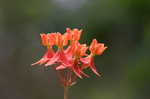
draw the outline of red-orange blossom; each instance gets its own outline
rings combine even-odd
[[[42,45],[46,47],[47,49],[46,53],[44,55],[40,60],[33,64],[32,65],[40,64],[40,65],[44,64],[44,66],[51,66],[57,71],[58,75],[60,78],[60,80],[64,86],[71,86],[75,81],[77,77],[81,78],[86,77],[90,77],[82,71],[85,69],[90,68],[96,75],[100,76],[100,74],[98,73],[94,64],[94,56],[97,55],[101,55],[107,47],[105,47],[103,43],[98,43],[96,39],[93,39],[93,40],[89,47],[85,44],[80,44],[79,42],[82,31],[83,30],[73,29],[67,28],[65,33],[64,34],[58,33],[60,32],[54,33],[47,33],[49,34],[42,33],[41,35]],[[91,51],[90,52],[90,54],[87,54],[87,50]],[[54,49],[54,46],[58,47]]]

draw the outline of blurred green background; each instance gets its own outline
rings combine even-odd
[[[90,71],[91,78],[86,78],[82,80],[78,80],[78,83],[70,89],[70,99],[150,99],[150,0],[1,0],[0,3],[0,99],[63,99],[63,89],[60,85],[55,72],[49,68],[48,69],[41,67],[31,67],[30,64],[36,61],[44,54],[45,50],[40,43],[40,38],[39,34],[42,32],[64,32],[66,27],[83,29],[82,42],[91,42],[92,38],[97,38],[101,42],[106,44],[108,48],[102,56],[95,56],[95,62],[99,72],[101,72],[103,76],[101,78],[97,77]]]

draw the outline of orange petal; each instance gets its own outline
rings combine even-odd
[[[93,52],[94,52],[95,48],[97,44],[98,43],[96,39],[93,39],[91,44],[89,48],[90,51]]]
[[[79,31],[78,29],[74,29],[73,32],[73,36],[74,40],[78,40],[76,41],[80,40],[80,38],[82,30]]]
[[[95,51],[95,52],[97,55],[101,55],[107,47],[104,47],[104,44],[100,44],[100,42],[97,46],[97,47]]]
[[[49,45],[55,45],[56,39],[56,33],[48,33],[47,36],[49,41]]]
[[[46,34],[45,33],[41,33],[43,34],[40,34],[42,42],[43,45],[46,46],[48,45],[48,39]]]

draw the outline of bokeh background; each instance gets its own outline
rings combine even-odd
[[[63,89],[60,85],[55,72],[49,68],[44,68],[39,66],[35,67],[31,67],[30,64],[38,60],[42,56],[45,51],[45,49],[41,46],[39,33],[44,32],[65,32],[65,28],[67,27],[83,29],[82,42],[86,42],[89,44],[93,38],[97,38],[101,42],[106,44],[108,48],[102,56],[95,57],[95,62],[99,72],[101,72],[103,76],[99,78],[89,71],[91,78],[86,78],[82,80],[78,80],[78,83],[70,89],[70,99],[150,99],[150,0],[1,0],[0,3],[0,99],[63,99]]]

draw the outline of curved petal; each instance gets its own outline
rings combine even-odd
[[[72,60],[71,62],[72,58],[69,56],[70,55],[63,52],[65,51],[60,51],[60,56],[59,60],[62,64],[67,66],[72,65]]]
[[[81,73],[78,66],[74,65],[72,69],[75,74],[80,78],[82,79]]]
[[[95,66],[94,63],[94,59],[91,57],[90,67],[92,70],[96,75],[101,76],[97,71]]]
[[[47,62],[53,57],[54,53],[52,50],[48,50],[40,60],[30,65],[33,65],[31,66],[39,64],[41,65]]]
[[[63,65],[58,65],[60,66],[56,67],[56,70],[62,70],[68,68]]]
[[[55,52],[57,53],[45,64],[45,66],[49,66],[53,64],[58,61],[59,57],[60,57],[59,52]]]
[[[90,67],[93,72],[97,75],[100,76],[100,74],[98,73],[96,68],[94,64],[94,58],[91,56],[87,56],[89,57],[81,58],[80,59],[81,63],[82,61],[82,67],[80,68],[85,69],[88,67]]]

